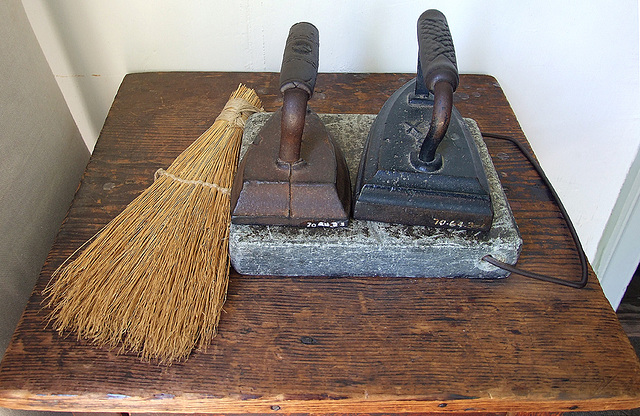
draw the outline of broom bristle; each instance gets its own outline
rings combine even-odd
[[[187,148],[165,171],[158,170],[155,181],[99,232],[77,257],[57,270],[45,291],[46,305],[52,309],[50,317],[57,332],[74,331],[80,337],[89,339],[101,346],[121,346],[122,350],[138,353],[145,360],[158,360],[161,364],[186,359],[194,348],[206,347],[215,335],[227,290],[229,269],[228,242],[230,215],[230,201],[229,192],[237,166],[244,122],[252,112],[263,111],[261,101],[252,89],[240,85],[212,126]]]

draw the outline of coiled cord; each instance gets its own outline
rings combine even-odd
[[[576,231],[559,197],[546,176],[541,167],[530,152],[515,138],[499,134],[487,133],[481,132],[482,136],[490,138],[509,141],[518,147],[521,152],[532,165],[540,177],[549,189],[566,223],[577,250],[582,272],[581,277],[579,281],[571,281],[523,270],[518,268],[513,265],[502,262],[489,255],[484,256],[482,259],[495,266],[510,272],[527,277],[574,288],[584,288],[588,281],[588,263],[583,249]]]

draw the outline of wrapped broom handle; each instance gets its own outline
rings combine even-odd
[[[286,42],[281,69],[280,78],[281,91],[284,95],[283,100],[281,126],[281,134],[279,156],[279,163],[284,168],[296,163],[300,162],[300,151],[307,107],[307,102],[313,93],[317,76],[319,61],[319,34],[317,28],[310,23],[302,22],[292,26]]]
[[[421,170],[432,171],[438,170],[442,165],[442,160],[436,151],[446,132],[450,121],[453,102],[453,93],[458,86],[459,80],[454,47],[450,31],[445,17],[440,11],[432,9],[424,12],[418,20],[419,68],[418,80],[422,79],[426,87],[434,96],[434,101],[432,119],[429,131],[422,144],[419,155],[420,166],[416,166]]]

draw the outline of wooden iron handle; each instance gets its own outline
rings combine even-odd
[[[307,92],[310,98],[313,93],[317,76],[319,61],[319,34],[317,28],[310,23],[304,22],[294,24],[291,28],[286,42],[280,74],[281,93],[291,88],[299,88]]]
[[[442,81],[447,81],[455,92],[459,82],[459,78],[454,47],[451,35],[446,18],[440,11],[432,9],[424,12],[418,20],[417,28],[418,32],[419,58],[422,75],[427,88],[433,93],[435,88],[435,84]]]

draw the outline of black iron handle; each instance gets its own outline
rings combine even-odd
[[[437,149],[448,128],[451,116],[453,103],[453,93],[459,84],[459,79],[453,42],[446,18],[440,11],[432,9],[424,12],[418,20],[417,26],[419,50],[419,61],[417,83],[424,82],[425,86],[434,96],[432,119],[429,130],[421,146],[417,168],[428,171],[436,171],[442,167],[442,158],[437,153]],[[423,89],[418,84],[417,89]]]
[[[313,24],[305,22],[301,22],[292,26],[286,42],[280,74],[281,93],[291,88],[299,88],[305,90],[311,97],[315,86],[317,76],[319,61],[319,34],[317,29]]]
[[[285,46],[280,76],[281,91],[284,96],[281,117],[281,132],[279,154],[279,165],[285,168],[300,161],[300,152],[307,108],[307,102],[313,93],[317,76],[319,60],[319,33],[315,26],[306,22],[296,23],[291,28]]]
[[[454,47],[452,38],[446,18],[439,10],[431,9],[424,12],[418,20],[418,33],[419,55],[420,65],[423,79],[429,91],[433,93],[435,89],[435,84],[442,81],[447,81],[455,92],[459,82],[459,78]]]

